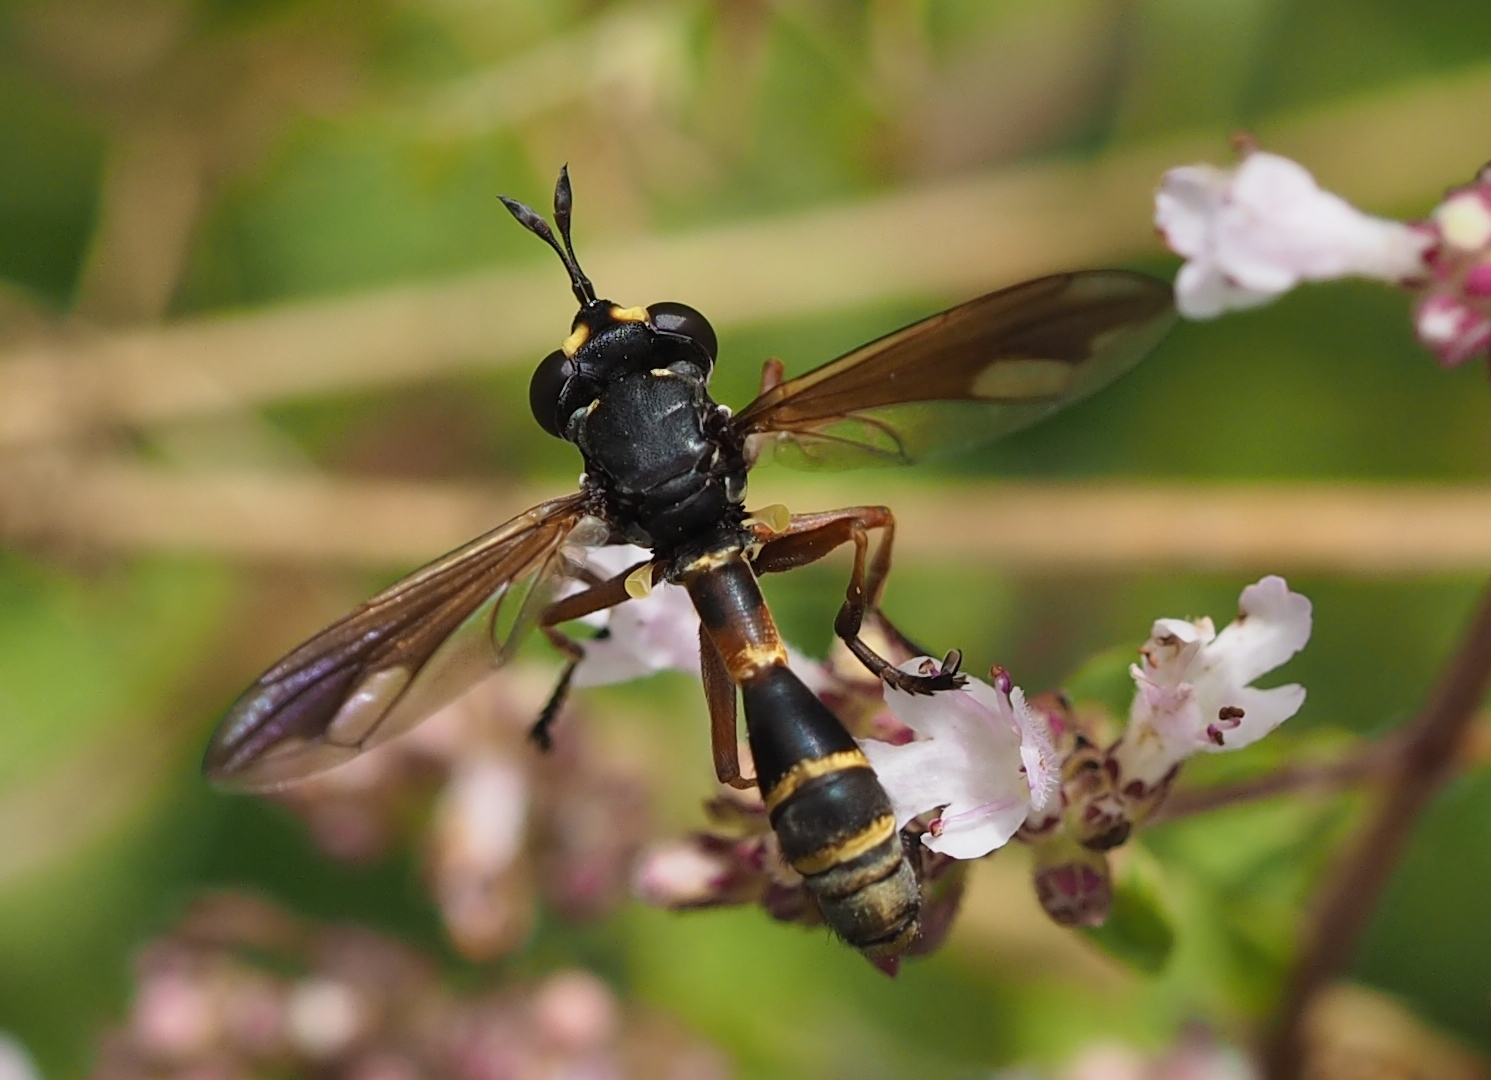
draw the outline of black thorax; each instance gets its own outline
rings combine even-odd
[[[567,391],[562,407],[569,411],[563,435],[579,447],[585,459],[587,485],[601,496],[609,519],[627,540],[649,546],[664,555],[708,532],[740,525],[747,467],[742,447],[729,422],[729,412],[709,398],[707,385],[711,362],[691,340],[657,331],[641,322],[613,322],[599,326],[575,352],[578,396]]]

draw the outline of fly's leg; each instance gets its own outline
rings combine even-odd
[[[760,534],[763,543],[753,563],[759,573],[784,571],[814,562],[846,543],[854,543],[854,563],[844,602],[835,621],[835,633],[869,670],[888,684],[909,693],[924,694],[957,688],[967,680],[957,673],[962,654],[955,650],[948,653],[935,673],[920,675],[903,672],[873,650],[860,636],[866,614],[878,608],[890,567],[894,533],[894,517],[887,507],[858,507],[816,514],[794,516],[784,531]],[[883,535],[871,559],[869,552],[869,531],[879,529]],[[909,647],[908,639],[881,617],[889,632]]]
[[[735,788],[755,787],[755,780],[741,776],[737,738],[737,706],[736,687],[730,676],[723,657],[702,624],[700,630],[701,676],[709,712],[713,758],[718,781]]]
[[[568,658],[555,686],[534,724],[529,728],[528,737],[542,751],[547,752],[552,749],[551,729],[568,696],[575,671],[584,654],[584,646],[553,626],[541,626],[541,631],[549,642]]]
[[[640,563],[613,577],[595,584],[581,592],[554,602],[545,608],[539,620],[541,631],[549,642],[567,658],[567,662],[554,689],[529,732],[529,738],[544,752],[552,747],[551,729],[568,695],[576,668],[585,655],[584,646],[557,628],[559,624],[617,606],[629,599],[628,582],[647,563]]]

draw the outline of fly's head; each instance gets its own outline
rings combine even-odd
[[[537,366],[530,384],[530,405],[536,420],[549,434],[574,441],[575,425],[616,379],[628,374],[662,370],[707,383],[717,354],[717,336],[704,315],[683,303],[669,302],[626,308],[598,296],[577,262],[570,238],[572,193],[566,168],[561,170],[555,193],[555,219],[563,245],[542,217],[523,204],[502,196],[504,204],[521,224],[547,242],[565,263],[579,307],[568,337]]]

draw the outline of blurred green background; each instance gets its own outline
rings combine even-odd
[[[44,404],[63,434],[0,443],[0,450],[0,914],[0,1020],[56,1079],[84,1073],[95,1033],[126,1010],[132,948],[167,927],[201,885],[252,885],[316,917],[363,919],[443,950],[413,856],[352,871],[319,856],[287,811],[206,789],[195,766],[212,721],[243,683],[307,632],[418,560],[408,554],[351,558],[204,539],[189,501],[129,503],[128,476],[88,472],[101,462],[205,484],[226,472],[555,492],[572,483],[579,458],[532,423],[524,390],[540,346],[526,297],[552,295],[543,340],[563,338],[568,292],[553,258],[500,209],[498,191],[544,206],[559,163],[575,181],[577,248],[604,293],[626,303],[722,297],[720,399],[739,407],[771,354],[797,372],[910,318],[1033,272],[1097,260],[1173,273],[1147,222],[1159,169],[1201,155],[1225,163],[1232,131],[1254,128],[1378,214],[1419,217],[1491,155],[1491,130],[1459,128],[1491,95],[1491,7],[1479,0],[681,0],[653,3],[552,0],[5,0],[0,5],[0,379],[11,432]],[[847,949],[749,910],[676,917],[636,907],[583,932],[550,925],[504,971],[541,971],[578,960],[727,1049],[744,1077],[971,1077],[1013,1062],[1054,1063],[1101,1035],[1157,1046],[1193,1017],[1243,1036],[1268,1009],[1310,884],[1350,821],[1349,799],[1242,808],[1146,833],[1179,936],[1163,972],[1131,972],[1046,924],[1032,901],[1020,851],[982,864],[953,947],[887,981]],[[843,477],[843,502],[1009,479],[1440,485],[1481,481],[1491,444],[1491,393],[1481,366],[1446,374],[1412,341],[1405,296],[1352,284],[1311,287],[1265,310],[1180,329],[1132,377],[1053,422],[962,459],[899,475]],[[1276,571],[1315,601],[1315,639],[1283,675],[1309,687],[1307,707],[1276,740],[1236,759],[1210,759],[1193,779],[1247,774],[1309,746],[1382,732],[1412,715],[1479,590],[1477,567],[1404,566],[1392,573],[1334,573],[1317,562],[1184,560],[1099,568],[905,556],[889,588],[887,610],[933,648],[963,646],[975,671],[998,659],[1030,690],[1055,685],[1099,648],[1137,648],[1156,616],[1231,615],[1242,585]],[[1356,957],[1352,973],[1466,1043],[1491,1054],[1491,780],[1470,771],[1435,802]],[[290,380],[217,411],[137,407],[83,370],[115,342],[215,363],[214,337],[164,336],[155,326],[224,326],[253,343],[256,323],[196,321],[264,311],[308,320],[283,324],[313,366],[323,343],[341,362],[336,378]],[[595,712],[652,716],[622,733],[652,758],[660,830],[687,829],[712,786],[697,687],[662,677],[594,696]],[[358,316],[433,294],[486,330],[398,364],[362,331]],[[845,568],[836,562],[769,583],[786,634],[810,652],[826,647]],[[994,203],[968,221],[949,208],[910,253],[885,221],[979,201]],[[827,271],[773,289],[760,282],[799,255]],[[648,293],[699,275],[703,297]],[[69,504],[77,469],[93,486]]]

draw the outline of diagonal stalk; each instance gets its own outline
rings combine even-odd
[[[1453,771],[1455,755],[1491,684],[1491,591],[1488,587],[1456,652],[1422,711],[1403,732],[1396,759],[1389,765],[1381,792],[1345,853],[1323,884],[1307,917],[1299,954],[1283,992],[1273,1030],[1263,1048],[1262,1058],[1266,1080],[1299,1080],[1304,1063],[1303,1022],[1315,997],[1335,979],[1346,966],[1381,893],[1406,846],[1418,817]]]

